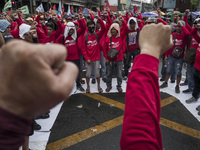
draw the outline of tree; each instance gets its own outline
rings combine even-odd
[[[197,11],[198,3],[199,5],[199,0],[190,0],[191,4],[191,11]]]

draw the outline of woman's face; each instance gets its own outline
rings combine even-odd
[[[52,36],[51,35],[53,31],[53,28],[49,27],[47,27],[48,32],[48,36]]]
[[[111,32],[112,37],[116,37],[118,33],[118,32],[114,27],[113,29],[112,27]]]

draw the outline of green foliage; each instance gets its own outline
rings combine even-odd
[[[191,11],[197,11],[198,3],[199,5],[199,0],[190,0],[191,4]]]

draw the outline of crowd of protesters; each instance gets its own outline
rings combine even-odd
[[[116,87],[119,93],[123,93],[122,84],[122,80],[127,80],[132,61],[140,53],[139,40],[139,33],[146,24],[159,23],[166,25],[170,24],[171,28],[171,32],[173,39],[173,47],[167,51],[161,56],[163,64],[162,69],[162,76],[160,81],[164,81],[160,88],[164,88],[168,87],[168,81],[170,77],[173,84],[176,80],[175,92],[180,93],[179,85],[188,85],[188,89],[183,91],[183,93],[192,93],[192,97],[185,102],[189,104],[198,100],[200,92],[200,19],[196,18],[191,25],[191,20],[188,22],[189,10],[186,10],[183,19],[176,14],[175,13],[174,23],[162,18],[160,9],[157,10],[159,17],[155,18],[143,18],[139,11],[132,12],[127,9],[125,16],[118,13],[116,15],[107,8],[101,12],[99,8],[97,8],[97,12],[90,13],[90,16],[84,16],[82,12],[75,13],[73,18],[70,16],[59,16],[56,14],[52,14],[45,12],[40,12],[36,15],[29,15],[29,16],[22,14],[20,9],[12,11],[10,15],[5,12],[0,15],[0,47],[14,39],[20,39],[30,43],[38,43],[47,44],[58,43],[64,45],[67,50],[67,56],[64,60],[72,62],[79,68],[79,74],[76,80],[76,88],[82,92],[90,93],[90,78],[92,78],[92,83],[95,84],[97,80],[97,89],[99,93],[103,92],[100,79],[105,82],[107,87],[104,91],[109,92],[112,88],[112,78],[114,69],[116,70],[117,76],[117,83]],[[182,73],[182,68],[184,61],[187,65],[187,71],[186,82],[180,84]],[[83,77],[83,70],[86,69],[86,81],[87,87],[85,90],[81,85],[86,83]],[[34,118],[49,118],[49,111],[45,114]],[[42,127],[39,127],[35,121],[35,129],[38,130]],[[200,116],[200,105],[196,108],[198,111]]]

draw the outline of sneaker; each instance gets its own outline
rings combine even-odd
[[[186,100],[186,103],[189,104],[193,102],[195,102],[199,99],[195,99],[194,97],[189,98],[191,99]]]
[[[33,126],[34,130],[40,130],[41,128],[42,127],[38,124],[37,123],[34,119],[34,125]]]
[[[123,91],[121,87],[118,87],[117,89],[119,93],[123,93],[121,92]]]
[[[195,108],[197,109],[195,110],[200,111],[200,105]]]
[[[106,90],[106,92],[109,92],[112,88],[111,87],[107,87]]]
[[[160,87],[160,88],[164,88],[168,87],[168,85],[165,81]]]
[[[96,82],[96,80],[94,79],[92,79],[92,84],[95,84]]]
[[[104,80],[102,81],[106,83],[107,79],[105,78],[101,79]]]
[[[77,87],[77,91],[78,90],[82,92],[86,91],[85,90],[81,85]]]
[[[185,90],[181,91],[184,93],[188,93],[193,92],[188,89]]]
[[[34,119],[46,119],[50,117],[49,114],[50,113],[46,113],[40,116],[38,116]]]
[[[127,80],[127,76],[125,76],[124,75],[123,80]]]
[[[187,83],[183,82],[185,83],[180,83],[180,86],[184,86],[189,84]]]
[[[165,81],[164,77],[163,80],[161,77],[160,81]]]
[[[175,83],[175,80],[171,80],[171,83]]]
[[[180,90],[179,85],[176,85],[175,90],[176,93],[180,93]]]

